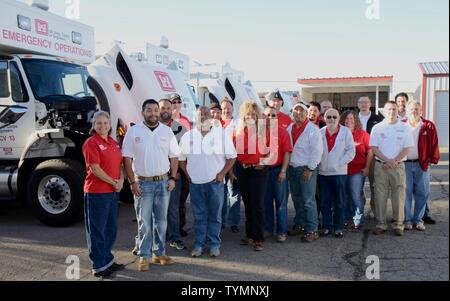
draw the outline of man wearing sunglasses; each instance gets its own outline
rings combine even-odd
[[[287,179],[287,171],[292,151],[292,146],[291,141],[287,132],[279,123],[277,110],[273,108],[266,108],[263,115],[266,119],[266,124],[268,152],[268,156],[265,163],[269,166],[269,177],[266,190],[265,199],[265,226],[266,238],[272,237],[274,233],[274,214],[276,218],[276,228],[277,240],[280,244],[287,240],[288,224],[288,210],[287,206],[289,194],[289,185]]]
[[[321,201],[321,209],[323,217],[323,228],[320,234],[322,236],[329,236],[333,231],[336,238],[343,239],[344,221],[344,213],[345,184],[348,174],[348,165],[354,158],[356,154],[356,149],[352,133],[347,127],[339,125],[340,117],[339,113],[336,109],[331,109],[326,112],[325,117],[327,126],[321,129],[323,145],[324,149],[320,166],[319,177],[319,182]]]
[[[179,123],[189,131],[192,129],[189,119],[181,114],[182,106],[183,102],[182,99],[180,95],[175,93],[175,94],[170,95],[170,101],[172,102],[173,108],[173,119]]]
[[[181,172],[182,178],[182,183],[181,192],[179,214],[180,212],[180,233],[182,237],[186,237],[188,234],[184,229],[186,222],[186,202],[189,195],[189,183],[186,176]],[[175,93],[171,94],[169,98],[172,103],[173,110],[172,119],[179,123],[181,125],[189,132],[192,128],[189,119],[181,114],[182,106],[182,98],[179,94]]]

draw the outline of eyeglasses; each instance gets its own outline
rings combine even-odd
[[[182,101],[173,101],[172,104],[182,104]]]
[[[332,119],[336,120],[340,117],[336,116],[327,116],[327,119],[330,120]]]
[[[270,118],[276,118],[279,117],[275,114],[264,114],[265,117]]]

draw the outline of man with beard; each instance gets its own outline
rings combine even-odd
[[[129,129],[125,137],[123,147],[123,153],[125,169],[130,183],[132,192],[135,197],[135,206],[138,223],[138,233],[137,237],[138,255],[140,259],[138,263],[138,270],[142,272],[148,271],[150,259],[154,264],[169,265],[174,261],[167,256],[165,248],[167,227],[167,215],[171,192],[175,189],[178,166],[178,157],[181,152],[176,139],[171,129],[165,125],[159,122],[160,114],[159,104],[154,100],[146,100],[142,107],[142,114],[144,121]]]
[[[180,251],[186,249],[185,245],[181,239],[180,226],[180,203],[182,184],[181,168],[177,172],[175,189],[171,192],[167,220],[168,224],[167,235],[167,240],[170,246],[171,247]],[[178,143],[180,143],[182,136],[187,132],[186,128],[172,118],[173,106],[169,99],[161,99],[159,102],[161,114],[160,113],[161,123],[171,128],[176,138]]]
[[[402,92],[397,95],[396,94],[395,101],[398,107],[398,117],[400,121],[406,122],[408,118],[406,112],[406,107],[409,100],[409,96],[405,93]]]

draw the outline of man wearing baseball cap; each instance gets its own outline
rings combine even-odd
[[[189,131],[190,129],[191,131],[191,124],[188,118],[182,115],[181,113],[182,105],[183,103],[182,98],[179,94],[175,93],[171,94],[169,99],[172,103],[173,107],[173,119],[179,123]]]
[[[185,237],[189,234],[183,229],[186,224],[186,202],[190,192],[189,189],[189,183],[186,176],[181,172],[182,178],[182,183],[179,212],[180,216],[180,233],[182,237]],[[172,103],[173,110],[172,119],[174,120],[184,127],[189,132],[192,128],[189,119],[181,114],[182,104],[182,98],[178,93],[174,93],[169,96],[169,99]]]
[[[272,97],[269,103],[269,106],[273,108],[277,111],[279,126],[284,129],[286,130],[292,123],[292,121],[291,117],[281,112],[281,108],[282,108],[284,104],[284,100],[280,92],[276,91]]]

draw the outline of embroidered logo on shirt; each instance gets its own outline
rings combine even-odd
[[[135,140],[135,142],[139,144],[140,142],[141,144],[141,138],[140,137],[136,137]]]
[[[108,148],[103,145],[101,144],[100,143],[99,147],[101,151],[106,151],[107,149]]]

